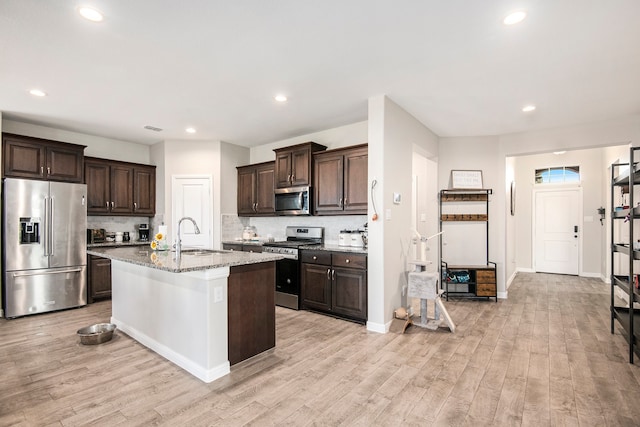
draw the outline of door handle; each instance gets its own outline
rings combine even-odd
[[[578,226],[576,225],[574,225],[574,233],[577,233],[578,231]]]

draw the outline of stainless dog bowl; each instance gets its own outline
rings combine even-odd
[[[114,332],[116,328],[116,324],[106,323],[100,323],[79,329],[77,333],[80,338],[80,343],[87,345],[93,345],[102,343],[111,340]]]

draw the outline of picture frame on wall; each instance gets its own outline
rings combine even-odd
[[[453,189],[476,190],[483,189],[483,185],[482,170],[451,170],[451,188]]]

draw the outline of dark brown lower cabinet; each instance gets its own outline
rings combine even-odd
[[[338,252],[302,250],[301,287],[302,308],[319,311],[363,323],[367,321],[367,256],[363,254],[358,254]]]
[[[97,257],[99,256],[89,255],[88,264],[88,302],[93,303],[95,299],[111,298],[111,260],[107,258]]]
[[[265,351],[275,346],[275,262],[269,262],[231,267],[228,282],[228,353],[229,363],[233,365]]]

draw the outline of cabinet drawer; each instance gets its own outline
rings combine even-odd
[[[301,260],[303,263],[307,263],[327,265],[331,265],[331,253],[326,251],[314,251],[302,250]]]
[[[495,276],[495,271],[493,270],[477,270],[476,273],[476,280],[478,284],[495,284],[496,279]]]
[[[367,269],[367,256],[360,254],[342,253],[338,253],[334,252],[332,260],[333,266],[338,267],[344,267],[362,269]]]
[[[478,283],[476,289],[476,295],[479,296],[489,296],[494,297],[496,294],[496,285],[494,284],[484,284]]]

